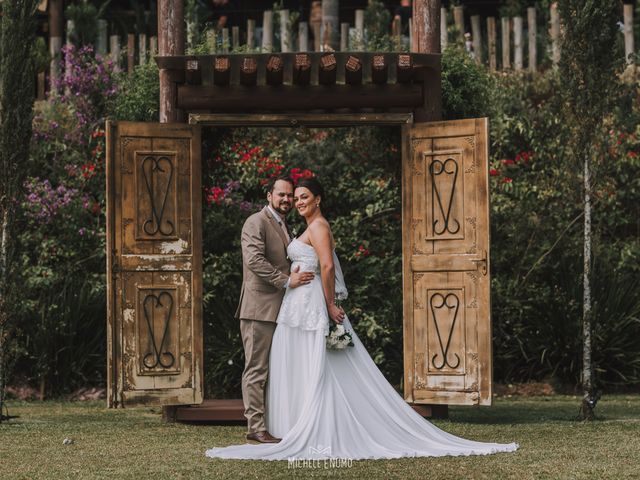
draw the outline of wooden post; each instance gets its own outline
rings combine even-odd
[[[536,11],[535,7],[529,7],[527,10],[528,36],[528,68],[531,73],[535,73],[537,69],[537,32],[536,15]]]
[[[156,56],[158,52],[158,40],[157,36],[151,36],[149,42],[149,57],[152,58]]]
[[[71,40],[74,30],[74,22],[71,20],[67,20],[66,27],[67,27],[66,36],[66,46],[68,50],[73,44]],[[65,78],[68,78],[71,73],[71,61],[68,54],[65,57]]]
[[[523,47],[522,43],[523,29],[523,18],[519,16],[513,18],[514,40],[514,67],[516,71],[522,70],[523,66]]]
[[[457,41],[461,44],[464,40],[465,27],[464,24],[464,11],[463,6],[454,6],[454,21],[457,31]]]
[[[364,15],[365,11],[361,9],[355,10],[355,44],[353,50],[356,51],[364,51]]]
[[[206,32],[206,40],[209,51],[211,54],[215,54],[217,51],[217,34],[215,30],[213,29],[208,29]]]
[[[321,25],[318,23],[314,23],[313,25],[314,41],[314,51],[321,51],[322,44],[321,37]]]
[[[291,52],[291,43],[290,20],[290,13],[288,9],[283,9],[279,11],[280,15],[280,29],[281,51],[284,52]]]
[[[184,9],[184,0],[159,0],[158,7],[158,41],[159,55],[163,56],[170,55],[183,55],[185,48]],[[177,93],[177,84],[171,76],[169,71],[162,69],[160,71],[160,110],[159,115],[161,123],[168,123],[177,122],[181,119],[178,111],[176,107]]]
[[[441,52],[440,41],[440,13],[441,5],[440,0],[415,0],[413,3],[412,20],[413,24],[413,42],[411,46],[411,51],[419,53],[432,53],[437,54]]]
[[[298,40],[299,44],[298,49],[301,52],[305,52],[309,51],[309,28],[307,22],[300,22],[298,28]]]
[[[392,27],[392,35],[395,51],[401,51],[402,41],[401,34],[402,26],[401,22],[401,18],[393,18]]]
[[[247,39],[246,44],[247,48],[251,50],[252,49],[254,48],[255,40],[255,34],[256,24],[255,20],[251,19],[247,19]]]
[[[624,28],[625,59],[628,64],[633,63],[633,59],[629,56],[634,53],[633,17],[633,12],[634,4],[624,4],[623,8]]]
[[[412,17],[413,25],[413,41],[411,51],[417,53],[426,53],[437,54],[441,52],[441,29],[441,4],[439,0],[414,0]],[[437,121],[442,119],[442,100],[441,67],[439,63],[435,68],[421,71],[420,76],[417,80],[423,82],[427,94],[423,95],[423,103],[413,111],[415,122]],[[397,64],[397,77],[403,77],[407,67],[411,67],[411,55],[399,54]],[[409,68],[409,78],[413,69]]]
[[[340,44],[340,51],[348,51],[349,49],[349,23],[343,22],[342,24],[341,22]]]
[[[560,42],[560,18],[558,10],[558,6],[557,2],[551,3],[550,12],[550,35],[552,43],[552,61],[555,68],[559,64],[561,51]]]
[[[273,12],[269,10],[263,12],[263,23],[262,46],[262,52],[271,52],[273,49]]]
[[[49,52],[51,57],[50,66],[50,84],[52,92],[56,92],[56,87],[60,79],[60,55],[63,38],[63,0],[49,0]]]
[[[480,64],[482,61],[482,53],[481,20],[479,15],[472,15],[471,20],[472,36],[474,56],[476,63]]]
[[[98,26],[98,33],[96,41],[96,52],[103,56],[107,54],[108,44],[107,46],[108,36],[108,26],[107,21],[103,19],[99,19],[97,22]]]
[[[440,21],[440,36],[441,52],[448,46],[448,26],[447,22],[448,14],[447,8],[441,7],[440,12],[441,12]]]
[[[322,12],[321,35],[323,41],[322,50],[327,50],[331,49],[335,51],[339,48],[339,0],[322,0]]]
[[[45,85],[45,72],[43,71],[37,73],[37,91],[36,100],[40,101],[45,100],[46,96]]]
[[[510,21],[508,17],[501,17],[501,32],[502,54],[502,69],[509,69],[510,67]]]
[[[127,34],[127,71],[130,76],[133,73],[135,64],[135,34]]]
[[[115,71],[120,71],[120,57],[121,53],[119,35],[112,35],[109,37],[110,49],[110,56],[114,65]]]
[[[497,60],[496,45],[497,41],[496,30],[496,21],[495,17],[487,17],[488,46],[489,66],[491,71],[495,71],[497,67]]]
[[[146,64],[147,58],[147,43],[146,34],[140,34],[138,37],[139,60],[139,64],[142,65]]]
[[[230,49],[229,34],[229,29],[227,28],[223,28],[222,31],[222,52],[226,54],[228,54]]]
[[[231,43],[232,47],[233,50],[237,50],[240,46],[240,31],[239,26],[232,26],[232,30],[231,31],[232,35],[232,39]]]

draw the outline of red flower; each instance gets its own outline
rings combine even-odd
[[[498,170],[494,168],[491,168],[489,172],[491,176],[499,176],[500,174]]]
[[[526,163],[532,159],[533,155],[534,154],[530,151],[523,151],[519,153],[518,153],[515,158],[515,162],[519,162],[521,161],[525,163]]]
[[[81,170],[82,168],[82,176],[86,179],[93,177],[95,174],[95,164],[88,163],[83,165],[82,164]]]
[[[225,193],[223,188],[215,186],[209,189],[206,199],[208,204],[214,203],[219,204],[224,199]]]
[[[300,178],[310,178],[314,176],[315,176],[313,172],[308,169],[301,170],[300,168],[292,168],[290,172],[290,175],[294,182],[294,184],[297,184]]]
[[[515,163],[515,161],[511,159],[505,159],[501,160],[501,162],[502,164],[507,166],[516,164]],[[518,158],[517,156],[516,159]]]
[[[358,248],[358,249],[355,254],[355,256],[360,257],[365,257],[371,255],[371,252],[362,245],[361,244]]]
[[[503,183],[512,183],[512,178],[506,177],[505,176],[502,180]]]
[[[636,158],[638,155],[638,153],[634,151],[629,151],[627,154],[628,156],[632,158]]]

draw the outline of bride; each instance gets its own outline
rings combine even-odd
[[[317,274],[309,284],[286,291],[279,314],[270,352],[266,420],[268,432],[283,439],[278,443],[254,445],[248,444],[206,450],[206,456],[220,458],[276,460],[357,459],[384,459],[404,457],[459,455],[478,455],[515,451],[519,446],[515,443],[506,444],[484,443],[459,438],[440,430],[415,412],[391,386],[376,366],[355,333],[344,311],[335,302],[348,297],[330,226],[320,210],[323,190],[316,178],[300,179],[295,190],[295,207],[306,220],[307,228],[303,234],[289,243],[288,253],[293,269],[299,266],[301,271],[313,271]],[[326,337],[329,332],[329,318],[351,332],[353,345],[341,350],[326,349]]]

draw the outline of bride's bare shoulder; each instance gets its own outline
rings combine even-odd
[[[327,220],[323,217],[317,219],[310,224],[309,223],[308,229],[312,243],[313,244],[325,243],[332,247],[334,242],[333,241],[333,237],[330,226]]]

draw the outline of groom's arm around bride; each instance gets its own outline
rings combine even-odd
[[[314,275],[309,272],[291,272],[287,254],[289,239],[286,226],[286,214],[291,210],[293,203],[293,183],[290,179],[280,178],[270,183],[267,197],[268,205],[248,218],[243,226],[241,239],[243,263],[243,279],[239,305],[235,315],[240,321],[240,328],[245,354],[245,367],[242,379],[242,394],[248,426],[248,439],[264,442],[272,442],[279,441],[267,433],[264,419],[265,405],[265,388],[268,375],[269,352],[279,310],[285,291],[285,287],[293,288],[311,281]]]

